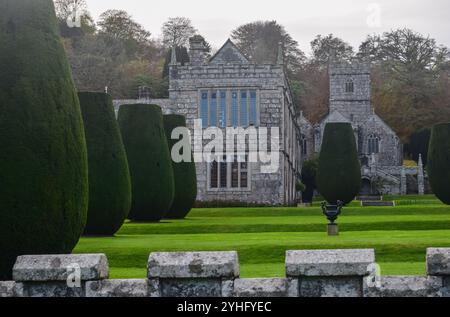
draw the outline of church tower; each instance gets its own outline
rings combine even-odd
[[[349,62],[342,62],[332,61],[329,66],[330,86],[330,113],[337,111],[353,123],[357,123],[365,121],[373,112],[371,105],[371,90],[370,67],[369,62],[355,61]]]

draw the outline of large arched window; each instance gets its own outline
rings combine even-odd
[[[345,92],[348,93],[354,93],[354,84],[353,80],[348,80],[345,85]]]
[[[370,135],[368,139],[368,153],[371,154],[378,154],[380,151],[380,139],[378,136],[374,135]]]

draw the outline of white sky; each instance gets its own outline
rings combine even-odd
[[[96,20],[100,14],[108,9],[122,9],[131,14],[136,21],[140,23],[156,37],[160,36],[162,24],[170,17],[183,16],[190,18],[197,29],[215,48],[219,48],[226,40],[233,29],[242,24],[258,20],[275,20],[284,26],[305,52],[309,52],[309,43],[318,34],[327,34],[332,33],[348,42],[357,48],[366,35],[372,33],[379,33],[397,28],[408,27],[436,39],[439,43],[450,47],[450,0],[442,0],[308,0],[227,0],[223,1],[207,0],[87,0],[89,10]],[[377,15],[378,7],[380,12],[379,25],[377,21]]]

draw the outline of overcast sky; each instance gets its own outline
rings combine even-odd
[[[275,20],[284,26],[304,51],[309,52],[309,43],[318,34],[327,34],[332,33],[345,40],[357,48],[366,35],[372,33],[378,33],[397,28],[407,27],[433,37],[440,43],[450,47],[450,0],[444,0],[328,0],[227,0],[223,1],[211,0],[87,0],[89,10],[96,20],[100,14],[108,9],[123,9],[130,13],[136,21],[142,24],[157,38],[161,33],[161,26],[169,17],[182,16],[190,18],[197,29],[215,48],[219,48],[226,40],[233,29],[242,24],[258,20]]]

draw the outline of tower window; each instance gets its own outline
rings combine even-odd
[[[350,81],[346,82],[345,87],[345,92],[348,93],[354,93],[354,83],[351,79]]]

